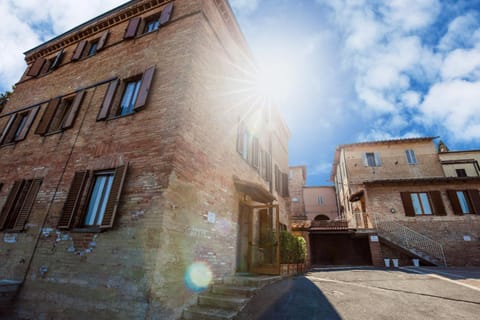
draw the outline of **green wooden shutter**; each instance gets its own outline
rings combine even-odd
[[[74,216],[76,216],[80,207],[82,196],[88,179],[89,173],[88,171],[80,171],[75,173],[66,199],[59,222],[57,226],[60,229],[66,229],[70,228]]]
[[[109,198],[108,198],[104,215],[100,228],[104,229],[105,228],[111,228],[113,225],[119,202],[127,171],[128,164],[121,166],[116,168],[110,193]]]

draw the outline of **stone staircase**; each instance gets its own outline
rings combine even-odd
[[[378,236],[386,241],[403,249],[409,252],[415,256],[437,266],[446,266],[446,261],[442,245],[439,243],[393,220],[383,220],[376,218],[376,229]]]
[[[280,276],[264,276],[248,274],[238,274],[234,276],[224,277],[222,281],[212,284],[207,291],[201,293],[198,297],[197,304],[183,309],[183,319],[208,320],[221,320],[234,319],[237,315],[249,301],[256,291],[267,285],[282,279]]]

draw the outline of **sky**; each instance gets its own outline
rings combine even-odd
[[[229,0],[232,8],[259,67],[270,84],[269,90],[290,128],[289,165],[307,165],[307,185],[330,185],[329,176],[336,146],[355,142],[429,136],[439,136],[451,150],[480,149],[480,0]],[[126,2],[125,0],[85,0],[81,1],[61,0],[0,0],[0,53],[0,92],[10,89],[25,70],[24,52],[106,11]]]

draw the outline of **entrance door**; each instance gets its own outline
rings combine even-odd
[[[279,225],[279,209],[278,205],[271,205],[269,206],[250,206],[249,236],[248,259],[249,271],[254,273],[263,274],[280,274]]]

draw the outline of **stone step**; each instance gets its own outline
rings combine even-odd
[[[239,297],[228,295],[223,295],[211,293],[204,293],[198,296],[198,305],[203,306],[209,306],[217,308],[226,309],[238,310],[247,303],[249,299],[245,297]]]
[[[234,319],[238,312],[234,310],[229,310],[218,308],[203,306],[194,305],[196,306],[186,307],[183,312],[183,319],[190,320],[190,319],[195,320],[229,320]]]
[[[227,285],[247,287],[254,287],[259,288],[277,281],[282,278],[279,276],[228,276],[223,278],[223,283]]]
[[[253,295],[257,289],[257,287],[240,286],[236,286],[221,284],[215,284],[210,287],[210,292],[217,294],[228,295],[232,295],[240,297],[249,297],[253,296]]]

